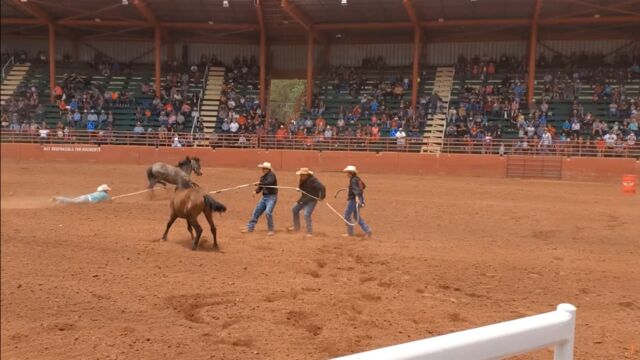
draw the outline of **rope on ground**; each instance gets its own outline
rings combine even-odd
[[[319,201],[323,200],[310,194],[296,187],[282,186],[261,186],[264,187],[273,188],[286,189],[295,190],[304,194]],[[353,226],[357,225],[356,224],[350,222],[332,206],[326,201],[324,201],[324,202],[330,210],[336,214],[340,219],[348,225]]]
[[[112,200],[116,200],[114,199],[130,196],[135,195],[146,192],[151,190],[153,189],[146,189],[144,190],[135,192],[121,195],[113,197],[112,196]]]

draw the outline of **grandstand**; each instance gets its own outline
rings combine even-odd
[[[3,1],[3,72],[9,75],[3,88],[3,114],[14,117],[6,101],[27,96],[27,90],[34,85],[45,113],[36,117],[51,128],[73,124],[50,93],[72,73],[85,80],[83,91],[94,93],[99,102],[105,94],[124,93],[131,99],[125,104],[89,104],[93,110],[111,112],[112,131],[133,131],[139,123],[148,135],[159,131],[205,138],[212,133],[253,136],[256,132],[274,135],[281,124],[286,125],[292,139],[301,129],[306,137],[322,136],[341,137],[395,138],[400,126],[414,143],[419,139],[421,152],[442,152],[444,143],[466,138],[482,142],[484,138],[538,141],[546,127],[560,144],[565,141],[562,129],[564,121],[571,118],[574,99],[580,108],[580,123],[587,113],[600,120],[597,125],[625,140],[637,123],[631,116],[639,95],[638,44],[633,35],[638,25],[632,10],[594,6],[580,12],[572,1],[547,2],[538,7],[528,1],[512,2],[496,18],[490,10],[492,1],[433,5],[430,1],[391,1],[380,1],[384,15],[365,14],[366,2],[353,0],[334,9],[305,1],[264,1],[258,6],[250,1],[238,0],[221,7],[205,4],[210,19],[185,10],[179,23],[163,18],[175,10],[163,2],[128,2],[96,9],[104,16],[91,18],[88,11],[66,18],[61,8],[20,1]],[[269,80],[304,77],[308,85],[302,102],[286,120],[268,117]],[[622,111],[609,115],[610,97],[593,99],[593,86],[606,86],[624,94],[613,100]],[[577,93],[550,96],[551,86],[564,88],[577,72],[582,83]],[[580,141],[596,141],[590,119],[581,128]],[[12,64],[28,64],[21,77],[10,75]],[[35,118],[37,106],[30,106],[18,123]],[[171,101],[173,116],[154,101],[153,91],[163,105]],[[321,128],[315,126],[318,105],[323,105]],[[542,99],[546,101],[543,127],[538,121]],[[69,36],[74,28],[84,31],[83,40]],[[594,71],[606,76],[597,84],[589,77]],[[431,110],[432,94],[438,90],[439,106]],[[451,16],[468,6],[474,15]],[[186,88],[175,74],[189,73]],[[529,28],[531,35],[528,46],[520,33]],[[518,110],[504,115],[505,103]],[[497,103],[495,111],[484,107],[488,103]],[[210,31],[213,41],[208,41],[202,31]],[[534,123],[535,134],[526,131],[529,124]],[[314,127],[302,126],[310,117]],[[186,102],[188,112],[177,111]],[[465,107],[464,115],[456,114],[461,106]],[[80,126],[86,127],[87,119],[81,118]],[[192,76],[191,67],[195,65],[197,76]],[[95,130],[107,129],[102,122]],[[185,3],[185,9],[198,5]],[[377,46],[369,41],[375,35]],[[175,79],[168,85],[167,76]],[[443,41],[453,45],[444,48]]]

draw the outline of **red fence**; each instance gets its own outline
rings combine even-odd
[[[50,134],[44,138],[33,132],[14,132],[5,130],[0,133],[1,142],[8,143],[75,144],[112,145],[128,145],[162,147],[198,147],[221,148],[298,150],[364,152],[409,152],[418,153],[431,144],[422,138],[406,138],[400,141],[394,138],[340,137],[325,138],[321,136],[298,137],[265,135],[214,134],[208,137],[189,134],[117,132],[100,132],[74,131],[67,134]],[[640,143],[619,142],[611,145],[587,141],[570,141],[564,142],[556,141],[551,145],[543,145],[535,141],[524,142],[512,139],[474,140],[453,138],[444,140],[440,152],[456,154],[511,155],[543,155],[575,157],[621,157],[640,158]],[[174,140],[177,135],[179,144]]]

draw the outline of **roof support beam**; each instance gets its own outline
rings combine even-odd
[[[609,16],[607,17],[602,17],[598,18],[590,17],[582,17],[560,18],[540,19],[538,24],[545,25],[555,25],[564,24],[568,25],[599,24],[610,24],[633,23],[640,24],[640,16]]]
[[[212,30],[238,30],[255,31],[259,30],[258,25],[254,24],[243,24],[239,23],[235,24],[231,23],[227,24],[217,24],[199,23],[177,22],[167,22],[162,24],[163,27],[177,29],[190,29],[197,30],[195,29]]]
[[[581,0],[563,0],[566,2],[574,3],[580,5],[592,8],[593,9],[606,10],[628,15],[640,16],[639,12],[624,10],[625,9],[620,9],[614,6],[605,6]]]
[[[523,18],[517,18],[513,19],[466,19],[438,21],[421,21],[420,26],[424,28],[441,28],[470,26],[527,26],[531,24],[531,19]],[[595,24],[640,23],[640,16],[609,16],[600,18],[588,17],[548,18],[539,19],[538,24],[543,25],[551,25],[564,24],[568,25]],[[343,30],[375,30],[398,29],[412,29],[414,25],[410,22],[384,22],[382,23],[325,23],[313,25],[313,29],[322,31]]]
[[[420,27],[420,23],[417,16],[411,0],[403,0],[403,5],[414,27]]]
[[[266,93],[267,89],[266,73],[267,65],[267,39],[266,28],[262,6],[262,0],[256,0],[256,11],[260,32],[259,59],[259,78],[260,88],[259,92],[260,100],[260,106],[263,112],[265,112],[267,108],[267,97]]]
[[[19,0],[12,0],[12,2],[20,8],[24,10],[32,15],[37,18],[48,24],[53,23],[54,19],[36,4],[32,2],[23,2]]]
[[[40,20],[42,19],[28,18],[0,18],[0,24],[3,25],[47,25],[46,21]]]
[[[144,0],[134,0],[134,5],[138,11],[146,20],[149,24],[155,27],[155,26],[159,26],[159,22],[157,18],[153,12],[150,9]]]
[[[304,14],[296,7],[287,0],[282,0],[281,7],[292,17],[309,33],[315,38],[319,40],[324,41],[323,37],[316,30],[313,24],[308,17]]]
[[[68,20],[61,20],[57,22],[57,24],[67,26],[79,26],[102,27],[151,27],[151,25],[145,21],[131,20],[102,20],[98,21],[94,20],[74,19]]]
[[[574,12],[562,15],[554,16],[547,19],[554,18],[565,18],[574,17],[578,16],[591,14],[593,11],[593,9],[585,9],[583,8],[579,10]],[[618,9],[621,7],[640,3],[640,0],[629,0],[622,2],[613,5],[611,6]]]
[[[529,45],[528,73],[527,92],[527,102],[531,111],[534,97],[536,64],[536,54],[538,39],[538,23],[543,1],[544,0],[536,0],[531,22]]]

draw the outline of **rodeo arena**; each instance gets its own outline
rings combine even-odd
[[[636,194],[640,167],[640,0],[1,0],[1,359],[338,359],[347,360],[640,359],[640,197]]]

